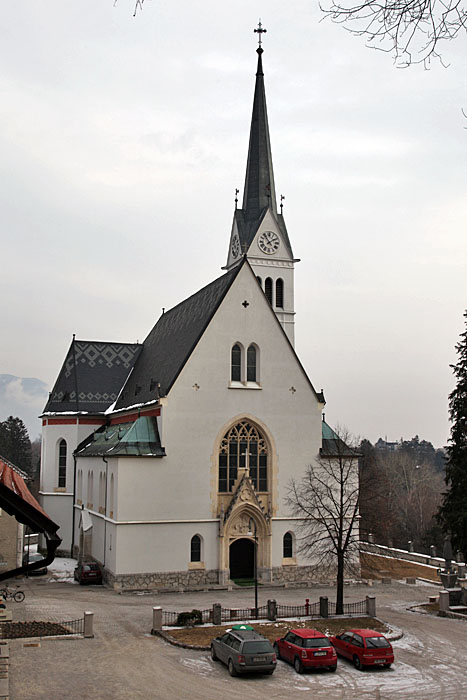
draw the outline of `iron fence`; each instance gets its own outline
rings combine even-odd
[[[80,618],[80,619],[69,621],[59,623],[63,628],[67,630],[67,634],[84,634],[84,618]]]
[[[315,617],[319,616],[320,610],[320,605],[318,601],[314,603],[306,603],[303,605],[292,606],[277,604],[277,617]]]
[[[226,622],[240,620],[240,621],[262,619],[268,619],[268,605],[258,606],[257,612],[255,608],[247,608],[243,609],[235,608],[221,608],[221,618],[222,622]]]
[[[343,603],[343,614],[348,617],[357,616],[363,616],[367,615],[367,604],[366,600],[350,603]],[[336,615],[336,603],[333,601],[328,601],[328,615]]]

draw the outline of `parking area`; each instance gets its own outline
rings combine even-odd
[[[467,693],[466,660],[467,623],[460,621],[421,615],[407,610],[411,605],[425,601],[437,589],[424,584],[410,585],[399,583],[369,587],[360,584],[346,587],[346,599],[360,600],[370,593],[376,595],[378,616],[405,633],[401,640],[394,642],[396,661],[391,669],[376,668],[359,672],[347,661],[340,659],[337,672],[315,671],[298,676],[290,665],[280,662],[274,675],[231,678],[225,666],[212,661],[208,653],[174,647],[150,635],[153,605],[158,605],[171,610],[188,610],[208,607],[215,602],[234,607],[252,605],[252,590],[245,590],[163,594],[119,594],[97,586],[81,587],[75,584],[33,579],[25,582],[26,600],[14,608],[14,619],[71,619],[90,609],[95,615],[95,639],[40,640],[37,646],[28,646],[21,640],[11,641],[10,697],[20,700],[43,697],[51,700],[76,699],[91,696],[104,700],[119,700],[125,698],[185,698],[200,700],[227,696],[232,699],[257,698],[288,698],[294,694],[333,699],[356,698],[370,699],[407,698],[415,693],[421,698],[459,698]],[[333,591],[326,586],[309,589],[261,589],[260,596],[265,600],[273,597],[284,604],[292,604],[324,595],[333,596]]]

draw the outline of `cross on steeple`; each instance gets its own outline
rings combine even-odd
[[[259,50],[263,51],[262,50],[261,46],[262,42],[262,34],[267,32],[267,30],[262,27],[261,19],[259,19],[258,28],[254,28],[254,33],[258,33],[258,44]]]

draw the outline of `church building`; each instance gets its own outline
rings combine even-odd
[[[255,554],[259,580],[283,582],[316,578],[313,563],[302,558],[297,548],[298,524],[284,503],[291,478],[301,479],[307,467],[336,436],[323,420],[324,394],[315,390],[294,349],[294,266],[296,262],[282,211],[276,200],[260,40],[243,201],[235,210],[224,274],[163,314],[142,344],[73,339],[42,416],[43,432],[41,495],[43,507],[61,527],[62,551],[101,562],[107,583],[117,588],[170,588],[226,584],[231,580],[254,577]]]

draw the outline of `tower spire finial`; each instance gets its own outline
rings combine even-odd
[[[262,54],[263,50],[261,45],[262,43],[262,34],[267,32],[267,30],[266,29],[262,27],[261,19],[260,17],[258,24],[258,28],[254,28],[254,33],[258,33],[258,47],[257,52]]]

